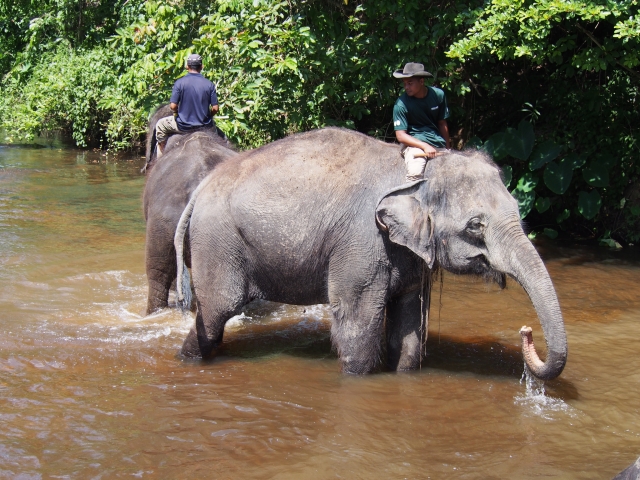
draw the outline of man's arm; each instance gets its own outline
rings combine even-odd
[[[219,105],[217,104],[215,105],[211,105],[211,112],[212,116],[217,114],[219,111]]]
[[[170,108],[174,113],[178,113],[178,104],[176,103],[171,102],[169,106],[170,106]]]
[[[416,138],[411,136],[404,130],[396,130],[395,132],[397,141],[408,146],[422,149],[426,153],[428,158],[434,158],[437,151],[433,146]],[[448,132],[447,134],[447,146],[448,144]]]
[[[448,128],[448,124],[446,120],[441,120],[439,121],[438,122],[438,126],[439,132],[442,138],[445,140],[446,144],[446,148],[450,150],[451,146]]]

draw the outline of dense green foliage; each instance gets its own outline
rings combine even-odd
[[[79,144],[123,149],[140,143],[148,113],[169,97],[172,83],[184,72],[184,58],[194,50],[204,56],[205,75],[218,84],[222,115],[230,117],[217,123],[242,148],[257,146],[291,133],[325,125],[342,125],[392,141],[391,112],[401,86],[390,74],[409,60],[423,62],[436,76],[434,82],[447,92],[452,114],[449,122],[455,146],[473,145],[487,149],[501,166],[530,228],[555,238],[562,231],[614,244],[614,240],[640,242],[640,168],[639,161],[640,15],[639,0],[500,0],[471,2],[408,0],[308,0],[300,2],[269,0],[177,0],[170,2],[131,0],[50,0],[42,2],[0,0],[0,68],[3,73],[0,124],[10,140],[28,139],[45,130],[63,130]]]

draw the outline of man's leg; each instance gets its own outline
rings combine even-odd
[[[177,125],[174,116],[162,117],[164,118],[159,119],[156,125],[156,138],[158,147],[157,158],[161,158],[168,136],[174,133],[181,133]]]
[[[407,182],[409,182],[422,179],[427,160],[425,157],[414,157],[414,155],[423,153],[422,149],[414,147],[407,147],[401,152],[404,158],[407,171],[406,178]]]

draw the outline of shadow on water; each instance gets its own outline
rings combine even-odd
[[[313,322],[313,329],[308,328],[308,320],[290,319],[274,323],[249,323],[231,334],[226,334],[223,343],[215,356],[206,360],[182,360],[188,363],[207,364],[228,361],[234,359],[251,359],[255,360],[278,355],[286,355],[301,358],[323,360],[339,360],[331,342],[329,322]],[[464,374],[464,373],[483,376],[506,377],[519,380],[523,374],[523,357],[519,346],[507,345],[501,343],[492,337],[484,337],[469,339],[444,335],[430,335],[426,347],[427,354],[423,366],[423,370],[436,370]],[[579,398],[578,391],[572,383],[560,377],[544,384],[548,393],[555,397],[560,397],[565,400],[574,400]]]
[[[243,328],[242,333],[236,333],[232,335],[226,335],[222,344],[214,357],[204,360],[198,360],[194,362],[207,364],[221,362],[231,359],[259,359],[279,355],[287,355],[295,357],[313,359],[339,359],[332,347],[329,330],[322,325],[315,331],[298,333],[279,323],[272,325],[255,325]],[[195,360],[182,358],[183,361],[190,363]]]
[[[522,354],[519,346],[505,345],[490,337],[486,337],[469,340],[443,335],[432,335],[427,342],[427,355],[423,366],[433,369],[459,373],[471,373],[476,375],[506,377],[520,379],[523,374],[524,366]],[[579,398],[579,394],[574,384],[561,376],[556,379],[545,383],[545,387],[548,393],[555,397],[560,397],[565,400],[574,400]]]

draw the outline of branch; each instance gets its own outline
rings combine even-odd
[[[606,52],[605,49],[593,35],[593,34],[588,31],[578,24],[576,24],[577,28],[590,38],[600,49]],[[616,64],[617,64],[624,69],[633,76],[640,80],[640,74],[637,72],[624,65],[617,60],[616,59]]]

